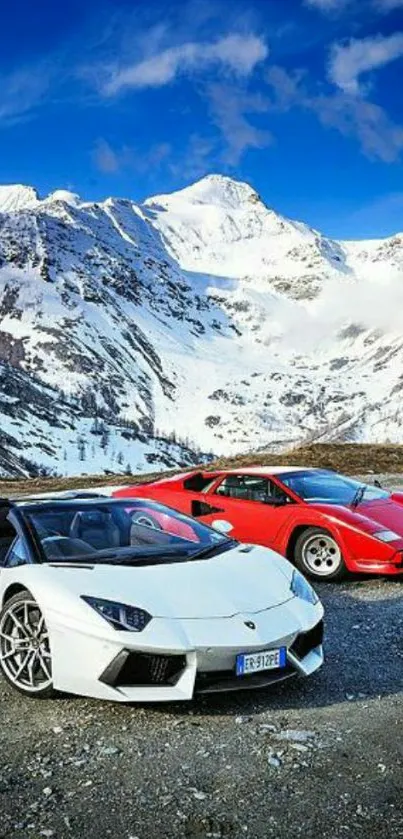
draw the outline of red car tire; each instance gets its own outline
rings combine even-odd
[[[320,581],[340,581],[346,576],[347,570],[340,547],[332,535],[324,529],[311,527],[303,531],[296,540],[294,551],[294,563],[306,575]]]

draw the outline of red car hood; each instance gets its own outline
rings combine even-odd
[[[403,538],[403,507],[401,501],[400,503],[392,497],[371,501],[364,501],[355,509],[347,506],[328,504],[317,504],[311,505],[328,517],[339,520],[353,527],[358,528],[367,533],[373,534],[382,529],[392,530]],[[393,542],[394,546],[397,547],[397,543]]]

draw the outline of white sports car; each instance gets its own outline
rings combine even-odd
[[[310,584],[287,560],[267,548],[242,544],[169,508],[144,499],[114,499],[77,494],[71,497],[20,501],[0,500],[0,663],[2,673],[12,686],[29,696],[50,697],[55,690],[123,702],[191,699],[195,694],[265,686],[297,675],[308,676],[322,665],[323,608]]]

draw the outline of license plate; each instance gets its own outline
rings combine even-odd
[[[286,647],[279,648],[260,651],[252,654],[239,654],[236,658],[236,676],[242,676],[247,675],[262,671],[286,667]]]

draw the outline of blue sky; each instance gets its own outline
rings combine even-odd
[[[91,200],[112,195],[140,199],[156,192],[172,191],[211,172],[221,172],[250,182],[269,205],[286,215],[306,221],[329,235],[349,238],[392,234],[403,229],[403,0],[164,0],[39,0],[18,0],[2,5],[0,23],[0,183],[31,183],[43,195],[57,188],[68,188]]]

